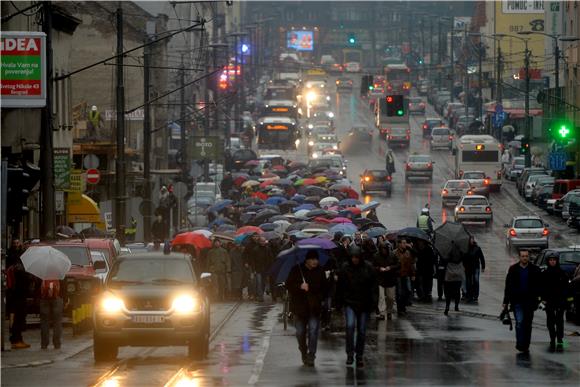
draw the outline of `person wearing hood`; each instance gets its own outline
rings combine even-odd
[[[564,313],[566,308],[566,294],[568,286],[568,278],[566,274],[559,264],[559,257],[554,254],[547,256],[547,269],[541,274],[542,292],[541,298],[545,306],[545,310],[550,338],[550,343],[549,350],[553,353],[557,348],[560,352],[563,348]]]
[[[359,369],[364,367],[364,352],[366,333],[370,313],[376,310],[377,296],[375,289],[377,282],[374,268],[370,263],[363,260],[362,249],[355,245],[350,248],[350,259],[342,268],[338,275],[337,292],[337,309],[344,307],[345,318],[346,322],[346,349],[347,357],[346,366],[352,366],[356,357],[356,365]],[[355,329],[356,331],[356,343],[355,340]]]
[[[227,293],[228,283],[227,276],[231,271],[231,263],[228,251],[222,247],[221,240],[217,238],[213,240],[213,246],[207,255],[208,269],[217,280],[216,283],[217,299],[220,301],[224,301]]]

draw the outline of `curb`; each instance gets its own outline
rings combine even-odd
[[[36,367],[51,364],[53,363],[67,360],[92,347],[93,346],[92,339],[89,339],[85,342],[81,343],[65,354],[58,356],[53,359],[49,360],[41,360],[30,362],[25,363],[9,364],[2,364],[1,369],[10,369],[19,368]]]

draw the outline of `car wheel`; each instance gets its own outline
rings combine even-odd
[[[94,359],[96,362],[100,362],[112,360],[116,360],[118,353],[118,346],[109,341],[93,336],[93,349]]]
[[[191,360],[200,361],[205,358],[208,345],[207,341],[208,341],[207,335],[204,334],[191,339],[188,344],[188,356]]]

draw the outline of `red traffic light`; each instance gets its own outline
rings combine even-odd
[[[395,99],[391,96],[387,96],[386,99],[387,103],[392,103],[394,100]]]

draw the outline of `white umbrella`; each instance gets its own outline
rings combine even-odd
[[[278,220],[273,222],[275,224],[279,224],[282,232],[285,232],[286,230],[291,224],[289,221],[283,220]]]
[[[307,213],[311,211],[310,210],[305,209],[299,210],[293,214],[299,218],[305,218]]]
[[[21,255],[21,260],[26,271],[43,280],[62,280],[71,267],[71,261],[64,253],[50,246],[31,246]]]
[[[196,230],[191,233],[195,234],[199,234],[204,236],[209,239],[212,235],[213,233],[211,231],[203,229],[199,229],[201,230]]]
[[[327,206],[331,206],[334,204],[339,202],[339,201],[336,197],[330,196],[329,196],[322,199],[321,199],[319,203],[321,207]]]

